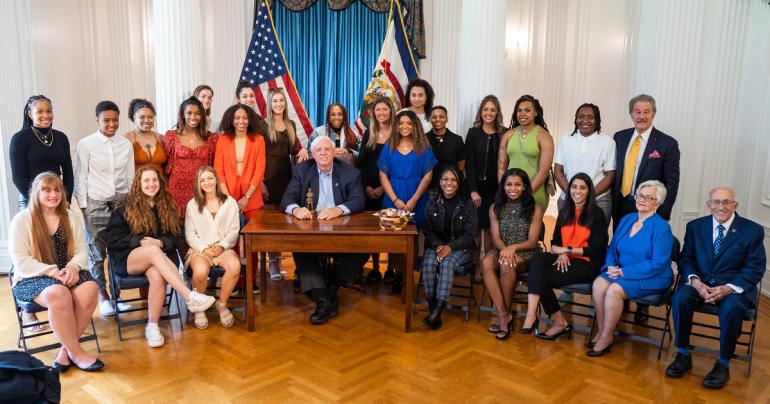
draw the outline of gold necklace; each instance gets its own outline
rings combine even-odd
[[[47,147],[51,147],[53,142],[53,139],[52,130],[49,126],[47,133],[42,133],[37,130],[34,126],[31,126],[32,130],[36,137],[41,143]]]

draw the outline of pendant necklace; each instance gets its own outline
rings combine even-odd
[[[41,143],[47,147],[51,147],[53,142],[52,130],[49,126],[47,133],[42,133],[37,130],[34,126],[31,126],[32,130],[36,137]]]

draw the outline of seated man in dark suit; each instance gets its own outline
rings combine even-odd
[[[362,211],[365,203],[359,170],[351,165],[334,160],[334,143],[327,136],[320,136],[311,143],[312,160],[306,161],[295,166],[292,179],[281,201],[282,210],[298,219],[309,220],[313,218],[313,207],[318,220],[327,220]],[[320,261],[328,255],[313,253],[293,253],[296,270],[301,282],[301,289],[305,294],[316,302],[316,308],[310,318],[311,324],[323,324],[340,312],[335,294],[341,285],[351,283],[358,272],[368,259],[370,254],[333,254],[334,264],[334,273],[324,277]],[[312,206],[308,206],[309,198],[312,202]]]
[[[722,388],[729,379],[729,361],[733,356],[737,340],[740,336],[745,312],[753,307],[757,294],[757,284],[763,279],[766,263],[766,255],[763,243],[764,235],[763,227],[756,223],[738,216],[735,212],[738,205],[733,189],[721,187],[711,190],[707,205],[713,214],[688,222],[682,254],[679,264],[682,282],[673,298],[672,304],[676,337],[675,344],[678,348],[675,359],[666,370],[666,376],[678,378],[693,367],[689,349],[693,312],[704,303],[715,304],[718,308],[720,331],[720,355],[713,368],[703,380],[703,386],[711,388]]]

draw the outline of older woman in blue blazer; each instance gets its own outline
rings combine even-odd
[[[664,293],[670,288],[673,282],[673,275],[670,256],[673,243],[673,237],[670,225],[655,212],[664,203],[666,196],[666,188],[660,181],[650,180],[642,183],[638,186],[635,196],[637,212],[626,215],[619,223],[607,252],[605,263],[601,273],[593,283],[593,298],[599,330],[596,340],[589,342],[591,349],[587,352],[588,356],[600,356],[611,351],[614,331],[622,313],[624,300]]]

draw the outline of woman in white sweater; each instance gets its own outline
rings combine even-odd
[[[86,371],[99,371],[105,366],[103,362],[84,351],[79,342],[79,338],[89,323],[98,300],[97,286],[87,269],[88,255],[84,232],[84,223],[80,213],[70,209],[64,195],[64,186],[59,176],[51,172],[44,172],[35,177],[30,191],[29,206],[15,215],[11,222],[9,239],[10,253],[13,266],[13,294],[18,301],[26,303],[33,302],[48,309],[50,323],[54,334],[63,345],[51,366],[61,372],[67,371],[71,365]]]
[[[219,298],[216,303],[222,325],[227,328],[233,326],[234,318],[227,306],[227,301],[237,282],[240,274],[240,259],[233,249],[238,240],[240,229],[239,208],[235,200],[221,192],[220,181],[213,167],[203,166],[197,172],[193,198],[188,203],[185,216],[185,237],[190,248],[186,263],[192,268],[192,286],[198,290],[205,290],[208,276],[212,266],[218,266],[224,269],[225,273],[222,279]],[[201,330],[209,326],[205,312],[195,313],[195,326]]]

